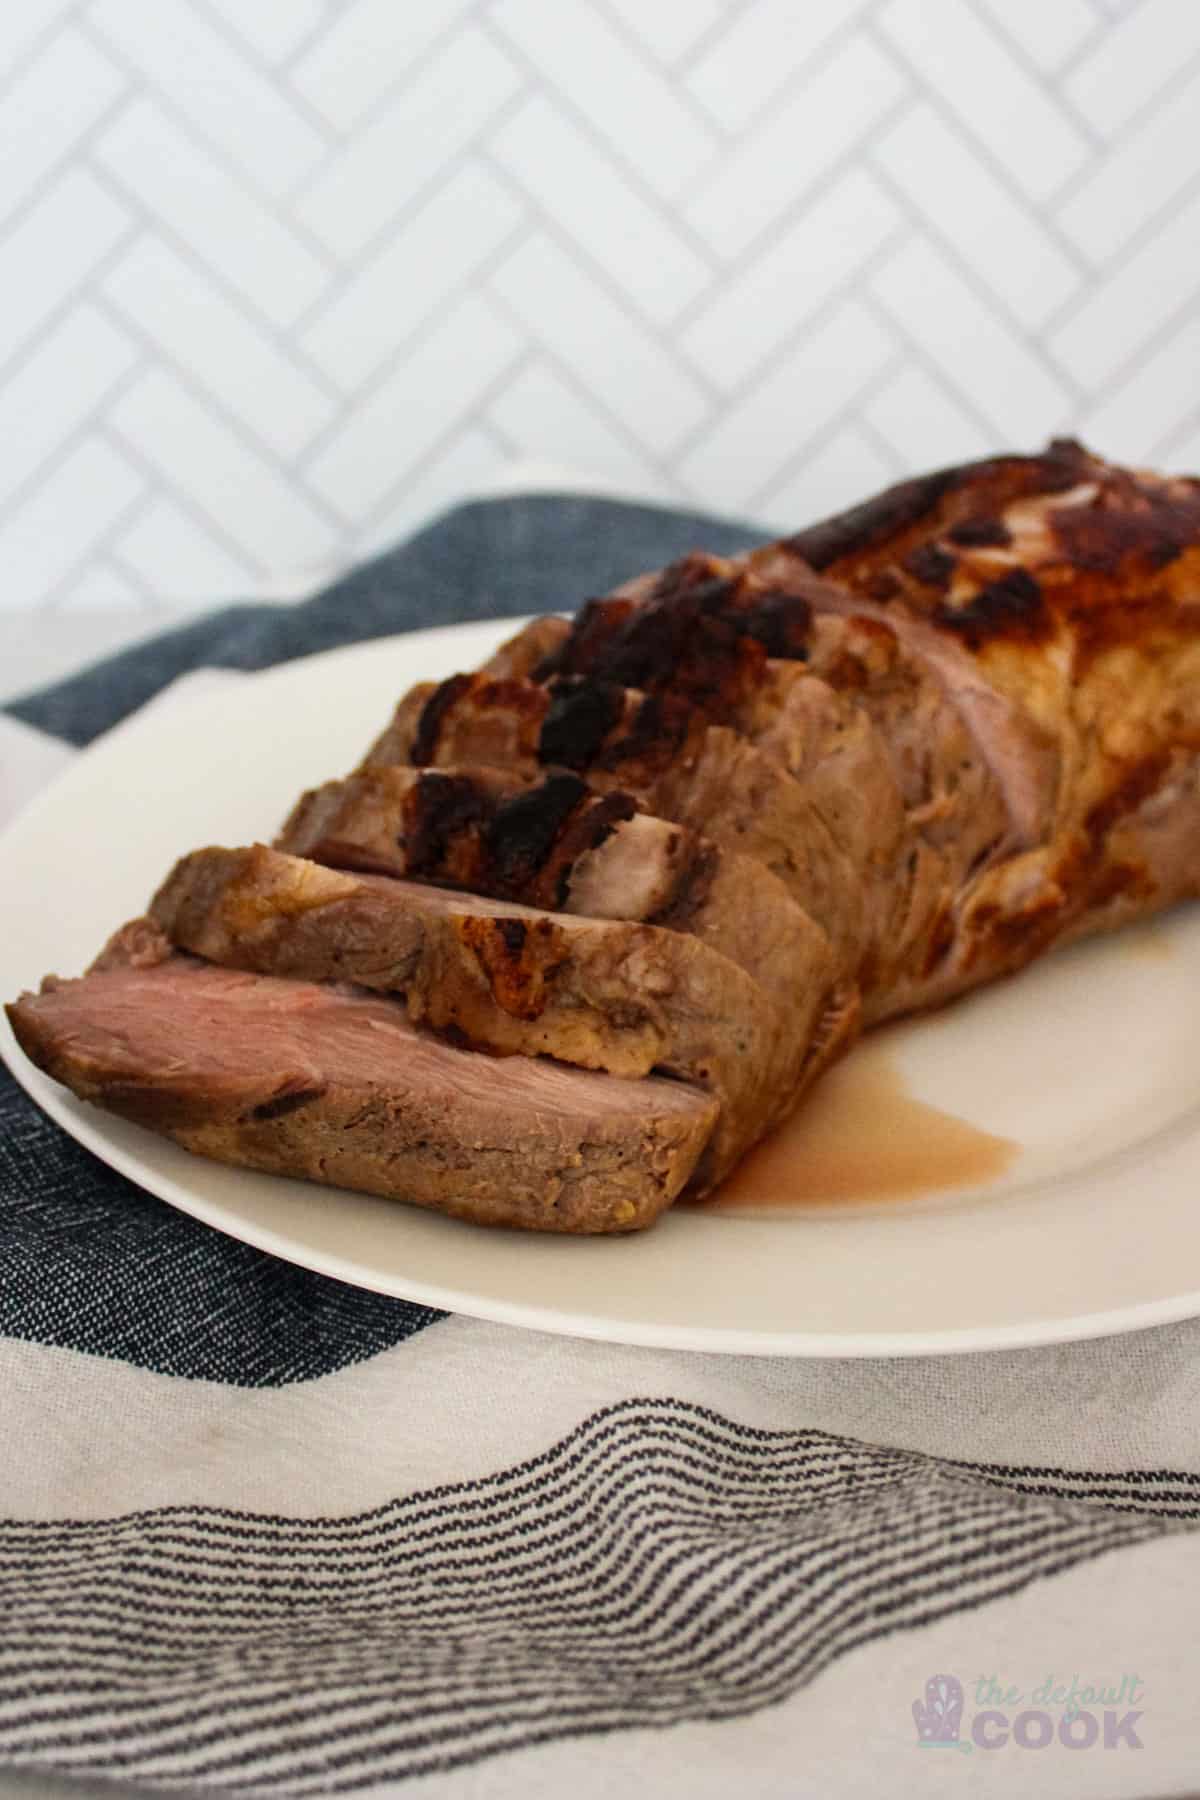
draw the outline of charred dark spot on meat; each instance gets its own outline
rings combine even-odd
[[[538,754],[542,763],[574,770],[584,770],[597,759],[610,733],[624,715],[624,700],[620,689],[609,684],[595,681],[556,680],[552,687],[550,699],[539,737]]]
[[[698,588],[707,586],[726,573],[726,566],[717,558],[707,553],[692,552],[664,568],[651,590],[650,600],[674,601]]]
[[[538,785],[497,805],[483,832],[483,848],[491,884],[501,897],[519,897],[535,879],[554,849],[567,822],[589,794],[585,783],[574,773],[554,773]]]
[[[248,1116],[252,1120],[262,1122],[281,1118],[302,1108],[321,1098],[325,1091],[323,1084],[286,1091],[255,1107]]]
[[[1014,638],[1033,642],[1048,635],[1052,623],[1044,602],[1042,586],[1028,570],[1017,567],[984,586],[964,605],[941,604],[933,614],[934,623],[960,636],[972,651],[997,638]]]
[[[674,696],[651,694],[643,699],[625,728],[606,748],[596,762],[600,768],[613,770],[635,768],[650,773],[664,771],[682,750],[697,723],[697,714],[691,706]]]
[[[493,921],[506,949],[510,956],[518,956],[524,948],[527,940],[527,927],[521,920],[501,918]]]
[[[979,517],[998,519],[1010,503],[1035,495],[1067,491],[1095,474],[1097,466],[1082,446],[1070,439],[1054,440],[1042,455],[998,457],[952,468],[900,484],[869,501],[790,539],[787,547],[817,569],[852,583],[856,589],[879,601],[891,598],[885,582],[912,551],[941,538],[953,541],[955,528]],[[884,580],[884,591],[876,591],[872,584]]]
[[[898,484],[870,500],[792,536],[786,546],[816,570],[823,571],[848,556],[860,554],[916,524],[934,509],[945,493],[961,477],[963,470],[952,468]]]
[[[407,872],[414,876],[453,876],[470,879],[477,857],[469,854],[488,812],[488,805],[476,782],[467,776],[428,771],[424,773],[405,797],[398,841],[404,849]]]
[[[863,584],[863,590],[866,597],[878,603],[886,604],[903,591],[902,583],[895,573],[887,569],[880,569],[869,573]]]
[[[1200,488],[1179,482],[1170,489],[1152,488],[1130,476],[1099,496],[1092,505],[1058,507],[1047,516],[1053,538],[1067,560],[1082,569],[1112,576],[1123,570],[1132,575],[1157,572],[1170,566],[1186,549],[1200,543]]]
[[[932,542],[925,542],[914,547],[903,557],[902,566],[906,572],[922,585],[945,592],[948,588],[957,563],[954,555]]]
[[[626,626],[641,610],[637,601],[621,596],[588,599],[575,617],[570,634],[559,648],[552,672],[559,674],[585,674],[600,676],[605,673],[600,662],[612,654],[614,644],[619,641]]]
[[[497,1006],[514,1017],[528,1020],[539,1017],[546,1004],[546,977],[552,970],[555,927],[544,919],[532,935],[522,920],[466,915],[457,921],[458,934],[475,956]]]
[[[422,766],[434,761],[445,716],[472,687],[476,678],[467,674],[460,674],[440,683],[422,709],[411,748],[411,760],[415,765]]]
[[[807,659],[812,607],[803,595],[776,587],[746,571],[712,575],[710,559],[695,558],[675,569],[685,568],[688,578],[673,580],[669,570],[646,599],[618,597],[587,603],[561,656],[562,671],[652,692],[668,688],[723,720],[757,678],[767,656]]]
[[[948,540],[960,548],[1005,548],[1012,544],[1012,534],[1002,518],[980,513],[969,514],[954,524],[946,534]]]

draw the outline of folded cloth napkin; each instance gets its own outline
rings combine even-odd
[[[0,1087],[0,1757],[0,1795],[140,1790],[269,1795],[418,1792],[425,1796],[725,1796],[733,1787],[761,1799],[921,1793],[1161,1796],[1194,1793],[1200,1496],[1200,1323],[1059,1348],[961,1357],[862,1361],[762,1360],[626,1348],[500,1327],[359,1291],[278,1261],[182,1216],[99,1163],[39,1112],[5,1072]],[[231,608],[18,703],[0,749],[12,778],[49,772],[45,736],[82,746],[197,664],[246,669],[408,627],[565,606],[697,544],[729,551],[752,535],[736,527],[606,500],[531,498],[474,504],[302,606]]]

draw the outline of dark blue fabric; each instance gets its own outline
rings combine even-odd
[[[0,1333],[125,1359],[162,1372],[256,1386],[310,1379],[398,1343],[440,1316],[428,1309],[362,1292],[279,1261],[183,1216],[100,1164],[39,1111],[5,1070],[0,1070]],[[474,503],[447,514],[400,548],[353,572],[310,600],[293,606],[232,606],[132,649],[12,705],[15,716],[81,746],[128,715],[176,676],[202,665],[258,670],[294,657],[425,626],[574,608],[586,598],[698,547],[726,554],[755,540],[752,530],[685,514],[605,500],[548,496]]]
[[[311,599],[293,606],[234,605],[108,659],[83,673],[16,702],[9,709],[19,718],[80,746],[117,722],[180,674],[203,665],[256,670],[305,655],[410,629],[568,609],[636,574],[700,547],[722,555],[744,548],[763,536],[750,528],[658,508],[592,498],[535,496],[472,503],[445,515],[401,547],[359,568]]]

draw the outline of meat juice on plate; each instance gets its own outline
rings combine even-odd
[[[934,1192],[983,1186],[1008,1170],[1019,1151],[1015,1142],[982,1129],[911,1095],[887,1041],[866,1041],[827,1074],[787,1121],[745,1157],[705,1209],[726,1212],[799,1211],[827,1206],[910,1199]]]

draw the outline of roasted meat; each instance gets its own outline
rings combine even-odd
[[[277,839],[277,848],[322,864],[443,884],[484,896],[595,918],[637,920],[696,936],[784,998],[813,981],[817,966],[833,967],[827,938],[762,862],[720,847],[697,832],[637,810],[635,799],[617,790],[599,794],[574,773],[563,769],[538,781],[486,768],[439,769],[378,765],[303,795]]]
[[[409,1197],[470,1216],[573,1230],[627,1229],[649,1222],[677,1192],[703,1193],[867,1022],[939,1003],[1084,933],[1111,928],[1200,892],[1200,481],[1118,470],[1066,440],[1037,456],[1006,456],[912,481],[790,538],[729,560],[697,554],[587,604],[575,618],[543,617],[512,637],[481,671],[412,690],[357,772],[302,797],[273,849],[197,852],[173,873],[154,902],[155,923],[130,928],[91,976],[18,1001],[13,1021],[30,1055],[80,1093],[165,1129],[202,1152]],[[507,1090],[520,1117],[507,1141],[497,1121]],[[183,1023],[176,1056],[166,1021],[173,1007]],[[449,1085],[439,1114],[432,1084]]]
[[[175,946],[223,966],[312,981],[343,981],[405,997],[409,1017],[460,1044],[504,1055],[522,1053],[632,1078],[660,1072],[713,1093],[720,1103],[719,1118],[694,1181],[697,1190],[715,1184],[793,1102],[818,1024],[834,1002],[829,955],[815,937],[805,966],[780,971],[779,1004],[727,958],[684,933],[635,922],[580,918],[381,876],[334,871],[260,845],[241,850],[206,849],[184,857],[155,896],[149,913]]]
[[[683,1188],[711,1132],[719,1107],[709,1095],[657,1076],[635,1081],[580,1071],[541,1059],[497,1058],[452,1047],[413,1026],[397,1002],[359,989],[232,972],[172,951],[163,934],[137,922],[108,950],[101,968],[78,981],[53,980],[7,1008],[18,1042],[36,1064],[81,1097],[217,1161],[357,1189],[489,1223],[574,1233],[623,1231],[649,1224]]]

